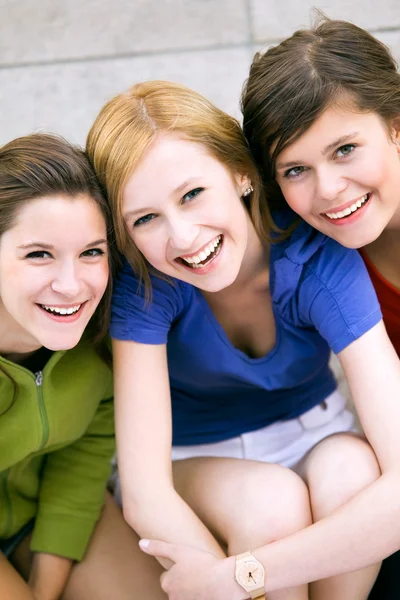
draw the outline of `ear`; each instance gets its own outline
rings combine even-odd
[[[392,120],[390,129],[391,131],[391,138],[394,144],[396,144],[399,153],[400,155],[400,116]]]
[[[248,175],[242,175],[236,174],[235,177],[236,182],[240,197],[241,195],[242,197],[244,193],[251,185],[251,181]]]

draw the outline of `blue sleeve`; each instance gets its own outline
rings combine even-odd
[[[156,277],[151,277],[152,289],[152,297],[150,301],[145,301],[144,286],[140,284],[130,265],[126,262],[115,281],[112,301],[110,334],[113,339],[131,341],[148,344],[165,344],[172,324],[182,310],[184,301],[181,284],[176,280],[166,281]]]
[[[299,290],[299,317],[307,324],[315,327],[333,350],[337,354],[373,327],[382,319],[382,315],[375,291],[363,261],[358,252],[343,247],[333,240],[327,238],[326,242],[312,258],[305,267]]]

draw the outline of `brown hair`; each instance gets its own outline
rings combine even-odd
[[[323,17],[312,29],[297,31],[289,38],[262,54],[256,54],[242,96],[243,128],[255,161],[265,184],[280,205],[284,199],[277,185],[272,182],[275,175],[275,163],[280,152],[301,136],[330,105],[345,102],[358,112],[375,112],[389,124],[400,116],[400,75],[397,71],[397,65],[386,46],[364,30],[349,22],[334,20]]]
[[[98,177],[107,194],[112,210],[118,248],[127,257],[133,268],[145,285],[147,293],[150,287],[149,267],[141,253],[135,248],[128,235],[121,211],[124,188],[140,159],[160,132],[173,132],[189,140],[203,145],[210,153],[233,173],[249,176],[254,190],[249,197],[247,207],[257,232],[262,239],[268,239],[270,230],[273,225],[266,203],[261,201],[261,188],[259,175],[254,165],[243,133],[237,120],[220,110],[198,93],[182,85],[165,81],[151,81],[134,85],[128,91],[117,96],[105,105],[96,119],[88,135],[86,149]]]
[[[12,141],[0,148],[0,236],[12,227],[22,206],[32,200],[53,195],[62,195],[69,198],[85,195],[89,196],[98,206],[106,222],[109,251],[110,274],[107,289],[88,326],[89,337],[98,348],[108,330],[109,310],[111,295],[112,272],[115,260],[110,211],[85,152],[57,136],[45,134],[32,134]]]

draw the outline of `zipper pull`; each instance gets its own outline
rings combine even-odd
[[[39,372],[35,373],[35,382],[38,387],[39,387],[42,385],[43,381],[43,375],[42,371],[37,371]]]

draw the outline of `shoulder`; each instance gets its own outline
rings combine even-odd
[[[274,300],[283,315],[299,326],[316,328],[336,352],[368,330],[381,319],[381,313],[374,289],[362,259],[357,251],[343,247],[339,243],[317,231],[304,222],[300,222],[289,238],[275,245],[272,251],[272,292]]]
[[[43,371],[47,382],[46,387],[47,393],[56,394],[63,394],[68,390],[68,394],[77,395],[90,392],[90,398],[89,405],[96,405],[103,397],[112,397],[112,372],[111,365],[104,360],[101,347],[95,347],[91,341],[84,337],[75,347],[64,351],[56,351],[50,358]],[[104,351],[106,348],[107,340],[104,340]]]
[[[142,301],[143,307],[149,304],[168,302],[178,306],[183,306],[191,295],[192,290],[191,286],[175,278],[169,278],[152,274],[150,275],[151,291],[150,295],[151,299],[150,303],[147,303],[145,285],[141,282],[129,263],[125,259],[122,267],[114,281],[113,294],[113,305],[118,305],[121,301],[129,303],[133,297]]]
[[[150,297],[147,297],[144,283],[140,281],[126,260],[114,283],[111,318],[111,336],[117,339],[130,339],[147,343],[149,339],[160,340],[164,343],[165,336],[174,321],[182,314],[190,304],[193,293],[192,286],[173,278],[165,278],[152,274],[150,278],[151,284]],[[160,338],[156,333],[157,329],[162,334]],[[150,334],[150,339],[146,333]]]
[[[275,223],[284,231],[290,229],[291,233],[287,235],[284,239],[274,242],[275,252],[276,256],[284,256],[291,262],[296,265],[306,265],[314,258],[324,252],[323,248],[331,242],[334,247],[343,248],[333,240],[312,227],[302,219],[300,219],[291,209],[287,208],[273,215]]]
[[[292,232],[286,239],[273,243],[271,250],[271,260],[276,282],[276,287],[279,288],[283,279],[290,278],[292,288],[294,293],[306,280],[313,280],[315,286],[321,285],[333,289],[341,284],[346,273],[341,269],[351,269],[353,276],[360,276],[364,279],[368,279],[366,269],[358,251],[344,247],[334,240],[328,237],[301,220],[294,228]],[[296,222],[292,210],[285,215],[287,226]]]

